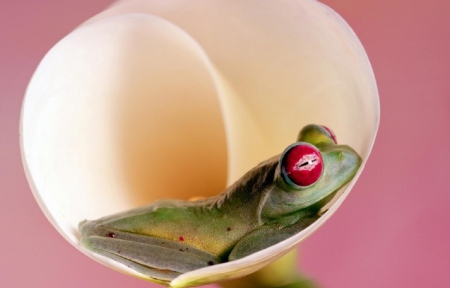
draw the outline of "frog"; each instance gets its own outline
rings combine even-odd
[[[353,179],[362,163],[362,159],[354,149],[347,145],[338,144],[336,137],[332,130],[323,125],[309,124],[301,129],[295,142],[287,147],[283,152],[260,163],[243,175],[240,179],[216,196],[196,200],[160,199],[148,205],[101,218],[97,220],[84,220],[78,225],[81,235],[80,244],[88,250],[119,262],[144,275],[162,283],[167,283],[182,274],[201,268],[237,260],[253,254],[287,239],[305,229],[324,215],[326,206],[335,196],[340,189]]]

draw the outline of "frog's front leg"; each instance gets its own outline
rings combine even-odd
[[[184,273],[197,269],[216,264],[221,262],[221,259],[214,255],[207,252],[185,244],[165,239],[125,232],[104,227],[96,221],[90,221],[81,223],[81,228],[83,236],[81,240],[82,245],[92,251],[121,263],[149,277],[164,281],[169,281]]]
[[[281,223],[273,223],[264,225],[257,229],[240,240],[235,246],[229,255],[228,260],[231,261],[242,258],[262,250],[283,241],[296,234],[310,225],[317,220],[321,216],[315,215],[316,216],[303,217],[292,224],[288,225]]]

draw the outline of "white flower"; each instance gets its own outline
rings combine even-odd
[[[216,194],[262,160],[279,153],[294,140],[300,128],[309,123],[323,124],[333,128],[342,143],[349,144],[366,160],[369,154],[378,128],[379,106],[375,80],[367,57],[360,43],[350,28],[334,11],[314,0],[255,1],[197,0],[143,0],[137,1],[121,1],[89,20],[55,45],[43,59],[29,85],[23,107],[21,129],[22,154],[28,179],[37,200],[51,222],[68,241],[79,248],[77,226],[83,219],[92,219],[141,205],[162,197],[183,198]],[[282,256],[322,224],[339,206],[355,181],[356,176],[323,218],[292,238],[243,259],[182,274],[171,283],[175,287],[208,283],[249,274]],[[89,256],[108,266],[137,277],[144,277],[122,265],[83,250]]]

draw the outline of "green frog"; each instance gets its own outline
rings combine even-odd
[[[353,178],[362,162],[360,156],[348,145],[338,145],[334,134],[328,127],[312,124],[304,127],[300,132],[296,142],[287,147],[281,155],[275,156],[261,163],[247,173],[218,196],[192,201],[169,199],[158,200],[147,206],[109,216],[93,221],[82,221],[79,226],[82,236],[80,244],[92,251],[124,264],[140,273],[162,282],[169,282],[181,274],[197,269],[239,259],[274,245],[298,233],[316,221],[321,215],[324,206],[333,198],[337,191]]]

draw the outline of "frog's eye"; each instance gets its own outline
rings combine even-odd
[[[320,179],[323,171],[323,160],[320,151],[315,146],[305,142],[298,142],[286,148],[281,158],[281,172],[284,179],[288,184],[302,188],[312,185]]]
[[[329,128],[323,125],[320,125],[329,133],[329,137],[333,140],[336,145],[337,143],[337,139],[333,131]]]

